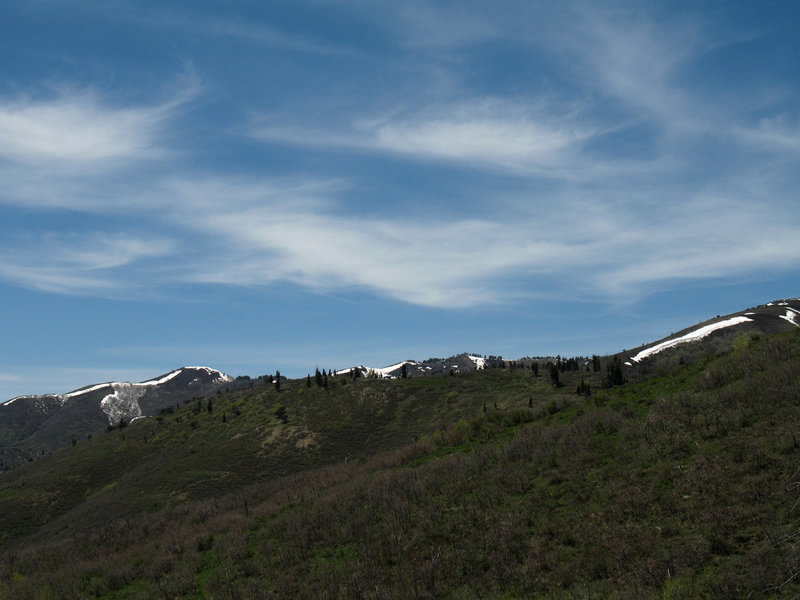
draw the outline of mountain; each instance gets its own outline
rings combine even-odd
[[[726,351],[736,346],[738,340],[784,332],[800,327],[800,298],[778,300],[723,316],[719,316],[677,332],[655,342],[630,350],[624,350],[616,355],[628,369],[645,373],[655,368],[670,368],[682,363],[690,363],[704,356]]]
[[[356,375],[360,377],[395,378],[402,377],[404,366],[407,377],[415,376],[432,375],[453,372],[461,372],[484,368],[488,360],[480,356],[463,353],[446,358],[431,358],[421,362],[408,360],[384,367],[378,368],[360,365],[337,371],[335,375]]]
[[[11,468],[27,460],[122,423],[128,423],[138,418],[155,415],[161,410],[183,401],[208,395],[231,385],[233,378],[209,367],[183,367],[157,377],[139,383],[121,382],[108,382],[86,386],[68,393],[16,397],[0,406],[0,469]]]

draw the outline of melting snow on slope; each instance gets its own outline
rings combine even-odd
[[[412,361],[402,361],[402,362],[382,368],[374,369],[369,369],[372,371],[380,378],[390,377],[392,372],[402,368],[403,365],[412,365],[417,364]]]
[[[186,370],[204,371],[211,376],[218,380],[228,381],[229,382],[234,381],[233,377],[224,374],[218,370],[207,367],[194,367],[190,366],[178,369],[165,375],[159,379],[148,380],[138,384],[147,386],[158,385],[162,384],[174,378]]]
[[[794,325],[800,327],[800,322],[797,317],[800,316],[800,312],[790,307],[786,306],[786,311],[785,315],[779,315],[779,317],[783,319],[788,321]]]
[[[223,373],[215,369],[207,367],[199,366],[189,366],[184,369],[201,370],[206,371],[208,374],[213,376],[220,380],[231,382],[235,381],[234,377]]]
[[[372,374],[379,378],[388,378],[395,377],[391,372],[401,369],[403,365],[416,365],[417,363],[413,361],[402,361],[402,362],[381,368],[372,368],[362,365],[334,372],[336,376],[345,375],[349,375],[353,370],[360,371],[363,376],[366,376]]]
[[[111,383],[102,383],[90,387],[77,390],[58,396],[62,399],[62,403],[68,399],[72,397],[89,393],[103,388],[108,387],[114,385]]]
[[[113,383],[114,393],[106,396],[101,400],[100,404],[101,408],[108,418],[111,425],[116,425],[123,418],[127,420],[143,416],[138,401],[144,394],[145,390],[142,384],[120,383]]]
[[[476,367],[476,369],[485,369],[486,359],[483,358],[478,356],[474,356],[468,355],[468,358],[474,362]]]
[[[172,379],[181,373],[184,369],[178,369],[174,371],[167,374],[159,379],[148,380],[140,383],[139,385],[146,386],[159,385],[164,383]]]
[[[666,341],[641,351],[635,356],[631,358],[632,361],[638,362],[647,357],[660,352],[664,350],[681,344],[698,340],[707,336],[717,330],[751,321],[753,320],[745,316],[739,316],[723,321],[713,323],[697,329],[679,338]]]

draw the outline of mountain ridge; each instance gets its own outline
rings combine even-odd
[[[182,402],[229,390],[253,385],[254,381],[248,377],[235,378],[211,367],[203,366],[185,366],[137,383],[115,381],[90,384],[63,394],[19,396],[0,404],[0,469],[15,467],[44,453],[75,442],[85,437],[139,418],[157,415],[161,411]],[[800,297],[770,302],[693,325],[649,344],[610,355],[620,360],[629,375],[642,374],[671,367],[732,348],[741,336],[766,335],[800,327]],[[387,379],[462,373],[478,369],[511,366],[531,367],[535,363],[557,362],[557,357],[542,357],[505,360],[499,356],[483,357],[474,353],[462,353],[446,358],[430,358],[423,361],[405,360],[380,368],[359,365],[329,373],[337,377],[368,377]]]
[[[202,397],[232,384],[235,378],[209,367],[183,367],[138,383],[112,381],[88,385],[63,394],[18,396],[0,405],[0,468],[12,468],[47,451],[51,451],[85,437],[139,418],[156,414],[162,409],[193,397]]]
[[[680,362],[689,362],[696,359],[703,354],[723,351],[735,345],[736,339],[742,336],[765,335],[786,331],[800,327],[800,298],[789,298],[773,301],[726,315],[715,317],[680,330],[658,340],[630,350],[625,350],[615,354],[631,370],[647,370],[654,367],[664,368],[674,366]]]

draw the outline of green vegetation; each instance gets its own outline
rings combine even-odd
[[[306,378],[213,397],[185,404],[159,416],[85,440],[0,477],[0,598],[633,598],[791,598],[800,594],[800,555],[796,552],[800,504],[800,334],[794,333],[739,341],[732,351],[682,366],[660,376],[638,376],[623,384],[599,368],[556,371],[537,377],[532,369],[493,369],[451,376],[382,380],[329,378],[329,386],[308,386]]]

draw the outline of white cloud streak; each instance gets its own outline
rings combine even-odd
[[[159,220],[171,224],[176,239],[128,234],[78,236],[63,235],[24,240],[0,253],[0,277],[18,285],[51,292],[115,297],[135,288],[165,288],[179,283],[260,286],[286,281],[316,292],[365,290],[422,306],[454,308],[509,302],[525,297],[567,298],[581,293],[610,301],[635,301],[643,295],[683,280],[730,277],[800,263],[800,246],[794,225],[779,214],[761,211],[756,197],[706,197],[698,195],[643,212],[631,212],[626,201],[553,198],[550,208],[508,219],[498,216],[442,221],[357,215],[340,209],[349,189],[340,181],[237,179],[220,177],[188,180],[173,179],[154,185],[144,205],[128,196],[126,204],[132,216],[142,217],[156,203],[163,207]],[[181,239],[202,240],[202,244],[186,244]]]
[[[157,145],[157,133],[162,126],[166,113],[164,107],[146,109],[116,108],[104,107],[93,94],[68,94],[51,100],[37,101],[27,99],[11,101],[0,101],[0,158],[32,165],[94,166],[102,162],[156,158],[162,154]]]
[[[363,118],[355,119],[348,130],[343,132],[322,132],[284,125],[256,125],[250,134],[259,140],[335,150],[341,148],[401,155],[415,161],[440,161],[466,164],[489,169],[524,174],[542,173],[554,169],[577,166],[581,144],[600,132],[581,123],[561,107],[517,103],[494,98],[434,106],[411,115],[396,115],[368,120]]]
[[[532,257],[538,264],[547,264],[548,259],[567,250],[561,244],[550,242],[528,243],[520,248],[518,235],[495,223],[476,221],[456,221],[444,224],[424,224],[370,219],[357,221],[328,215],[251,211],[214,219],[212,227],[227,236],[228,241],[236,240],[244,254],[251,256],[264,255],[265,263],[261,273],[248,267],[248,272],[239,272],[236,259],[223,270],[226,283],[242,282],[259,283],[251,275],[287,280],[314,289],[330,289],[354,287],[370,289],[418,305],[461,307],[499,301],[503,294],[490,286],[493,279],[530,263]],[[221,270],[215,270],[210,279],[216,279]]]
[[[110,235],[99,233],[90,233],[81,235],[63,235],[49,234],[35,238],[30,236],[6,240],[6,247],[0,250],[0,279],[22,286],[46,292],[90,296],[114,296],[122,291],[146,286],[146,279],[134,280],[130,277],[128,268],[150,260],[169,255],[174,249],[173,241],[152,237],[135,237],[129,234]]]

